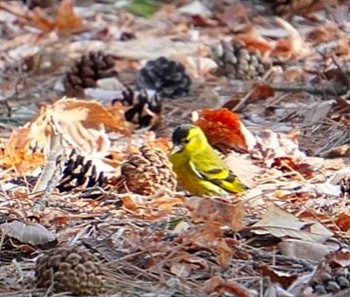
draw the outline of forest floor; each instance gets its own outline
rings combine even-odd
[[[32,8],[37,1],[31,0],[24,4],[19,1],[0,1],[0,186],[0,296],[190,296],[267,296],[350,296],[350,210],[350,1],[188,1],[125,1],[53,0],[39,1],[41,7]],[[166,157],[171,147],[171,133],[177,125],[191,122],[201,127],[211,143],[220,151],[226,163],[250,188],[241,195],[214,198],[192,196],[179,189],[175,190],[171,171]],[[188,90],[174,84],[170,89],[180,88],[181,93],[175,100],[161,94],[159,99],[148,92],[143,98],[137,83],[147,62],[162,57],[183,64],[173,76],[192,80]],[[120,170],[127,161],[133,171],[127,176]],[[125,117],[129,110],[135,111],[131,120]],[[130,96],[125,95],[125,87],[133,90]],[[148,151],[139,150],[145,144]]]

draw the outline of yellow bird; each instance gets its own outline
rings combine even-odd
[[[204,133],[199,127],[187,124],[183,124],[176,128],[172,135],[173,149],[169,158],[173,166],[173,169],[177,176],[178,183],[186,190],[195,195],[205,195],[209,196],[218,195],[227,195],[231,193],[240,193],[248,189],[239,179],[224,163],[220,157],[209,144]]]

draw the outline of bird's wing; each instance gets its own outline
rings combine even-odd
[[[205,180],[229,192],[239,192],[244,191],[245,187],[240,181],[238,177],[230,170],[226,166],[220,158],[216,155],[209,158],[205,158],[204,160],[200,160],[200,163],[197,163],[196,160],[191,160],[190,163],[191,168],[200,179]],[[203,170],[203,168],[209,168],[209,170]]]
[[[212,181],[229,178],[228,177],[230,176],[230,172],[223,163],[221,159],[211,158],[204,158],[206,159],[198,161],[197,163],[195,159],[190,161],[190,165],[192,169],[198,177],[205,180]],[[207,167],[210,170],[206,170]]]

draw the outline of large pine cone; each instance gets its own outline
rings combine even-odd
[[[79,187],[84,188],[88,188],[96,186],[103,187],[107,185],[107,179],[102,172],[97,172],[96,166],[93,164],[92,160],[86,160],[83,156],[79,155],[73,150],[64,165],[63,174],[61,179],[57,187],[60,192],[69,191],[75,188]]]
[[[153,195],[163,189],[167,190],[174,191],[176,186],[176,178],[171,168],[171,165],[166,154],[163,151],[146,146],[142,146],[139,152],[131,154],[126,162],[122,164],[120,181],[121,180],[120,190],[123,192],[130,191],[142,195]]]
[[[49,288],[52,284],[55,292],[65,292],[69,291],[78,296],[84,296],[95,295],[101,292],[103,284],[103,275],[95,257],[89,252],[75,247],[68,246],[52,249],[39,258],[36,263],[35,272],[36,277],[39,287]]]
[[[117,73],[114,69],[115,64],[115,60],[113,56],[100,51],[98,52],[89,52],[88,54],[84,55],[78,60],[75,63],[70,70],[66,75],[64,82],[65,87],[66,91],[69,95],[79,95],[83,94],[84,89],[91,87],[96,87],[97,83],[97,80],[108,77],[114,77]]]
[[[141,69],[136,80],[136,84],[141,90],[142,88],[154,90],[158,93],[163,97],[170,98],[176,98],[185,96],[189,93],[191,82],[191,78],[185,73],[185,67],[181,63],[176,61],[170,60],[164,57],[160,57],[155,60],[151,60],[147,62],[145,66]]]
[[[131,89],[128,89],[122,92],[122,98],[114,100],[112,103],[113,106],[117,102],[121,102],[126,108],[124,115],[126,120],[136,125],[136,129],[146,128],[148,127],[152,130],[156,129],[159,125],[161,121],[162,101],[160,97],[156,93],[152,94],[145,90],[136,91],[136,92]]]
[[[266,0],[264,1],[270,3],[271,7],[271,10],[277,15],[285,16],[286,15],[291,15],[295,13],[298,13],[299,11],[308,7],[316,1],[313,0]]]
[[[218,70],[217,68],[218,75],[223,75],[234,79],[251,80],[263,76],[267,70],[271,67],[270,63],[262,60],[261,54],[257,51],[249,51],[245,49],[241,43],[235,41],[231,44],[224,41],[221,41],[220,45],[214,48],[213,49],[214,58],[218,65]]]

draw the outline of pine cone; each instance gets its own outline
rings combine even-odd
[[[56,0],[22,0],[23,3],[30,9],[34,9],[36,7],[47,8],[52,6],[56,3],[54,2],[60,2]]]
[[[96,166],[92,163],[92,159],[87,161],[83,156],[79,155],[73,150],[64,165],[63,175],[57,187],[60,192],[69,191],[77,187],[88,188],[96,186],[105,187],[107,183],[107,179],[102,172],[97,173]]]
[[[325,272],[320,280],[311,282],[311,286],[313,290],[313,293],[317,294],[317,296],[325,295],[330,293],[334,294],[342,290],[350,288],[350,274],[348,268],[338,269],[339,270],[327,268],[327,271]]]
[[[127,162],[123,163],[121,169],[121,175],[120,180],[123,182],[119,189],[123,192],[130,191],[142,195],[151,195],[157,193],[159,190],[164,189],[174,191],[176,186],[176,178],[173,172],[169,161],[166,155],[163,151],[146,146],[142,146],[139,152],[130,155]]]
[[[188,94],[190,89],[191,81],[190,77],[185,73],[185,67],[181,63],[176,61],[170,60],[164,57],[160,57],[155,60],[148,61],[144,67],[140,71],[136,80],[136,84],[140,89],[144,88],[154,90],[158,93],[163,97],[169,98],[173,98],[182,97]]]
[[[159,125],[161,121],[162,101],[156,93],[152,94],[145,90],[141,90],[138,92],[136,92],[131,89],[128,89],[122,92],[123,99],[115,99],[112,103],[113,106],[117,102],[121,102],[126,108],[124,115],[126,120],[136,125],[136,129],[144,128],[148,127],[152,130],[156,129]]]
[[[315,0],[266,0],[264,1],[270,3],[271,9],[276,15],[284,16],[285,15],[291,15],[298,12],[299,11],[308,7],[315,2],[313,1]]]
[[[344,196],[346,196],[350,197],[350,175],[345,176],[343,179],[342,179],[340,183],[341,191]]]
[[[103,275],[95,257],[89,252],[75,247],[67,246],[53,249],[49,251],[39,258],[36,263],[35,272],[36,277],[39,287],[49,288],[52,284],[55,292],[65,292],[69,291],[78,296],[84,296],[95,295],[102,291],[103,281]]]
[[[65,88],[69,95],[79,95],[83,94],[84,88],[96,87],[96,83],[98,79],[109,77],[113,77],[118,73],[114,70],[115,62],[113,56],[100,51],[98,52],[89,52],[88,54],[84,55],[78,60],[76,61],[74,65],[66,75],[64,82]]]
[[[221,44],[213,49],[214,58],[218,65],[218,74],[230,77],[235,79],[248,80],[263,76],[270,67],[270,63],[263,61],[260,53],[256,51],[249,51],[244,48],[242,44],[236,41],[231,44],[221,40]]]

